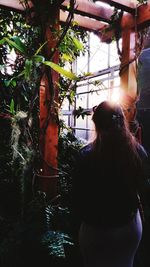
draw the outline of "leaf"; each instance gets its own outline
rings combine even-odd
[[[29,80],[31,76],[32,70],[33,61],[28,59],[26,59],[25,64],[25,79],[28,80]]]
[[[5,43],[5,39],[4,38],[0,40],[0,45],[3,45]]]
[[[79,80],[79,78],[73,73],[64,69],[57,64],[54,63],[50,61],[46,61],[42,63],[50,67],[57,72],[62,75],[71,80]]]
[[[10,113],[15,114],[14,104],[14,100],[12,99],[11,98],[10,107]]]
[[[14,48],[22,54],[23,54],[24,56],[25,52],[22,46],[17,44],[17,43],[6,37],[4,38],[7,43],[12,47]]]
[[[4,83],[6,87],[7,87],[11,85],[14,87],[16,86],[16,81],[14,76],[13,78],[12,78],[9,80],[4,80]]]
[[[39,55],[39,53],[45,45],[46,45],[48,41],[47,41],[43,43],[37,50],[34,55],[35,57],[38,53]]]
[[[43,56],[39,55],[35,55],[31,58],[35,61],[33,62],[39,63],[43,63],[45,59]]]
[[[7,88],[10,84],[12,80],[12,79],[8,80],[4,80],[4,83]]]
[[[72,56],[65,53],[63,53],[61,58],[66,61],[68,62],[72,62],[73,60]]]
[[[25,70],[24,70],[16,76],[12,78],[9,80],[4,80],[4,83],[6,87],[10,86],[11,84],[14,88],[16,85],[16,79],[22,76],[25,76]]]
[[[20,47],[24,55],[25,53],[26,55],[27,50],[25,45],[18,36],[13,36],[11,39]]]
[[[81,49],[82,51],[84,47],[83,46],[83,45],[77,38],[73,37],[73,41],[77,49],[81,51]]]
[[[83,75],[87,77],[88,76],[90,76],[94,74],[90,72],[86,72],[88,73],[83,73]]]
[[[72,26],[79,26],[79,23],[77,21],[73,21],[72,24]]]
[[[15,78],[17,78],[25,75],[25,70],[22,71],[22,72],[18,74]]]
[[[17,84],[15,78],[14,80],[13,78],[11,83],[14,88],[16,85]]]

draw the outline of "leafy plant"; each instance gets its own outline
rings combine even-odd
[[[83,120],[84,118],[84,117],[91,114],[89,111],[85,111],[80,105],[79,108],[75,110],[74,111],[73,113],[75,117],[79,118],[81,116]]]
[[[1,229],[5,230],[5,235],[3,235],[0,244],[0,262],[2,267],[14,266],[16,267],[29,265],[33,263],[37,265],[44,264],[44,266],[49,266],[49,264],[55,264],[52,266],[57,266],[56,263],[60,263],[64,262],[66,255],[66,246],[73,246],[73,243],[70,230],[68,226],[65,222],[69,222],[69,214],[68,210],[57,203],[48,203],[46,199],[46,195],[42,192],[37,192],[36,196],[33,199],[28,205],[25,210],[25,215],[23,219],[11,224],[1,221],[0,222]]]
[[[64,69],[57,64],[54,63],[50,61],[44,61],[43,64],[44,64],[51,67],[53,69],[62,75],[71,80],[79,80],[79,79],[75,74]]]
[[[68,198],[70,194],[72,186],[72,174],[74,167],[75,169],[76,160],[78,153],[80,149],[84,144],[84,142],[75,137],[73,130],[71,128],[67,128],[65,127],[60,133],[59,137],[58,150],[58,156],[59,176],[59,191],[62,196],[65,196],[65,200],[67,201],[67,206],[68,204],[69,198]]]
[[[1,237],[0,246],[0,265],[3,267],[13,266],[17,267],[22,266],[44,264],[55,266],[66,259],[66,250],[73,246],[72,233],[70,222],[70,212],[63,198],[63,202],[55,205],[48,203],[45,194],[42,192],[34,197],[32,187],[33,172],[36,167],[35,159],[39,157],[39,145],[38,126],[39,107],[38,94],[41,76],[43,73],[43,69],[49,67],[60,73],[61,78],[59,84],[61,87],[59,100],[63,101],[67,95],[73,102],[75,87],[72,83],[76,83],[78,78],[71,70],[72,61],[85,49],[81,39],[82,33],[78,31],[69,30],[59,47],[61,56],[61,60],[58,65],[45,57],[44,49],[47,42],[41,42],[40,31],[40,27],[30,25],[19,15],[14,12],[4,11],[1,10],[2,24],[1,23],[0,43],[1,63],[0,61],[1,82],[0,99],[2,100],[0,106],[0,111],[10,115],[10,132],[6,142],[10,144],[7,152],[9,156],[8,161],[10,169],[9,180],[6,173],[7,181],[7,189],[2,196],[7,200],[7,206],[5,206],[0,218]],[[74,155],[71,155],[69,163],[65,163],[63,156],[59,152],[59,167],[60,176],[59,191],[63,197],[71,185],[71,168],[73,167]],[[59,147],[64,146],[66,141],[66,146],[62,151],[66,154],[70,149],[70,153],[77,153],[78,141],[70,132],[59,140]],[[70,71],[66,70],[63,66],[69,62]],[[12,52],[15,56],[11,63],[9,57]],[[60,136],[62,135],[63,124],[60,123]],[[67,50],[69,43],[73,46]],[[3,161],[5,155],[0,155]],[[70,87],[66,86],[70,83]],[[5,169],[7,166],[5,161]],[[1,203],[4,203],[3,198]]]

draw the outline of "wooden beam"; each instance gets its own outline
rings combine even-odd
[[[125,31],[129,30],[131,31],[135,31],[135,20],[134,16],[128,13],[125,14],[124,13],[121,20],[120,29],[122,32]],[[107,43],[111,42],[113,37],[115,34],[114,30],[116,29],[113,29],[109,26],[107,26],[103,32],[103,30],[98,33],[99,36],[102,42],[107,42]]]
[[[76,15],[75,13],[74,17],[74,21],[76,21],[80,27],[86,30],[93,31],[97,31],[95,32],[103,30],[109,25],[103,22],[100,22],[90,18],[84,17],[80,15]],[[68,13],[69,12],[60,10],[60,21],[64,23],[65,23],[68,15]]]
[[[121,65],[121,86],[123,90],[132,92],[134,95],[136,91],[137,91],[135,87],[135,83],[133,84],[132,82],[134,81],[130,80],[129,82],[129,75],[131,63],[135,60],[136,55],[135,54],[135,32],[131,32],[133,31],[127,29],[122,32],[122,48]]]
[[[92,31],[102,31],[102,41],[105,42],[110,41],[114,31],[108,31],[106,34],[103,30],[106,26],[100,23],[105,22],[110,23],[110,19],[113,13],[113,8],[109,7],[109,5],[112,5],[123,10],[126,10],[126,8],[132,9],[134,10],[136,3],[131,2],[128,0],[123,1],[121,0],[113,0],[115,1],[107,0],[99,0],[99,2],[103,2],[108,4],[108,8],[103,6],[100,6],[86,0],[76,0],[76,6],[74,11],[75,15],[75,19],[78,23],[80,27]],[[137,29],[140,30],[150,25],[150,0],[148,3],[143,5],[138,6],[137,11]],[[25,11],[23,6],[19,0],[0,0],[0,7],[7,8],[21,12]],[[124,14],[121,23],[121,27],[122,31],[128,29],[135,30],[135,18],[132,14],[126,13],[128,14]],[[62,3],[61,8],[63,10],[67,10],[67,7],[70,1],[66,0]],[[62,22],[65,22],[66,14],[61,12]],[[60,0],[61,4],[62,0]],[[30,5],[32,5],[31,3],[30,1]]]
[[[57,193],[58,173],[57,166],[58,168],[58,163],[57,159],[58,155],[58,130],[57,115],[58,107],[56,103],[58,103],[58,86],[59,74],[55,71],[45,67],[45,71],[40,84],[40,151],[43,158],[43,169],[40,177],[39,177],[39,184],[40,190],[46,192],[48,197],[51,198],[56,197]],[[53,25],[53,29],[58,30],[59,28],[59,8],[56,14],[54,9],[55,16],[48,19],[50,19],[49,23],[45,22],[45,18],[43,18],[43,12],[41,15],[42,26],[45,31],[45,40],[48,40],[47,45],[45,48],[46,58],[49,58],[51,51],[55,46],[57,42],[56,37],[55,30],[54,33],[48,25]],[[57,49],[52,59],[54,63],[58,64],[59,60],[59,53]]]
[[[150,1],[149,3],[144,5],[140,5],[137,9],[137,22],[138,28],[139,30],[144,28],[150,26]]]
[[[137,29],[140,30],[145,28],[146,27],[150,26],[150,2],[149,0],[148,4],[144,4],[137,7],[137,19],[136,17],[131,15],[132,14],[125,14],[123,17],[122,21],[121,26],[123,30],[127,28],[130,29],[134,29],[135,25],[135,19],[137,23]]]
[[[126,10],[126,8],[132,9],[134,10],[136,3],[131,2],[128,0],[123,1],[121,0],[109,1],[111,0],[99,0],[99,2],[103,2],[108,4],[108,8],[106,7],[97,5],[86,0],[77,0],[76,2],[76,6],[74,12],[75,14],[79,14],[85,18],[86,17],[92,18],[98,21],[103,21],[109,23],[111,17],[113,13],[113,8],[109,7],[109,5],[116,6],[114,7],[121,8],[122,10]],[[137,9],[137,26],[139,30],[140,30],[150,25],[150,3],[148,0],[148,4],[142,5],[140,5]],[[25,10],[22,4],[21,4],[19,0],[0,0],[0,7],[7,8],[21,12]],[[121,26],[123,30],[127,28],[132,28],[132,30],[135,26],[135,17],[130,14],[124,14]],[[69,0],[65,0],[61,5],[61,9],[67,10],[67,7],[69,3]],[[93,24],[93,29],[95,32],[95,28],[99,27],[95,27],[95,23],[91,23],[91,25],[90,29],[92,30],[92,26]],[[83,19],[82,21],[81,19],[81,25],[82,23]],[[32,5],[31,3],[30,1],[30,5]],[[62,2],[61,0],[60,3]]]
[[[140,30],[145,28],[146,27],[150,26],[150,2],[149,0],[148,4],[144,4],[137,7],[137,18],[131,14],[128,13],[123,15],[122,21],[121,22],[121,26],[122,30],[125,30],[130,29],[135,30],[135,22],[137,22],[137,29]]]
[[[14,11],[15,11],[19,13],[24,13],[25,11],[25,5],[20,3],[22,2],[19,0],[6,0],[8,1],[4,0],[0,0],[0,8],[8,9]],[[33,7],[33,3],[30,1],[28,1],[28,4],[31,9]]]
[[[10,0],[5,1],[7,0],[0,0],[0,7],[3,7],[11,9],[20,11],[24,11],[24,7],[23,6],[20,2],[19,0],[12,0],[14,1]]]
[[[103,2],[115,7],[118,9],[120,9],[127,12],[134,14],[136,6],[136,5],[138,2],[136,1],[132,2],[129,0],[123,0],[125,1],[119,0],[112,1],[110,0],[98,0],[99,2]]]
[[[126,118],[129,123],[134,121],[135,117],[136,110],[137,92],[137,82],[135,55],[136,34],[132,31],[127,29],[122,32],[122,49],[121,66],[120,79],[121,77],[120,103],[122,106],[124,110]]]
[[[109,24],[110,19],[113,14],[113,8],[110,7],[106,8],[102,6],[97,6],[97,5],[93,3],[88,1],[76,0],[76,6],[74,12],[74,13],[79,14],[83,16],[85,16],[96,19],[96,20],[101,21],[108,22]],[[68,6],[70,1],[69,0],[65,0],[62,5],[61,7],[63,10],[67,10],[67,6]]]

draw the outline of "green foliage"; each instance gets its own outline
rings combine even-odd
[[[60,54],[60,61],[59,63],[61,67],[64,67],[66,63],[68,68],[72,69],[72,65],[78,56],[83,55],[84,55],[88,48],[87,45],[88,36],[86,32],[80,29],[79,30],[78,24],[74,21],[73,21],[63,40],[60,44],[59,48]],[[80,79],[79,75],[76,80],[73,77],[72,81],[66,76],[60,76],[59,83],[59,99],[60,107],[66,97],[71,105],[74,102],[76,89],[76,81]],[[63,28],[62,28],[60,34],[63,30]]]
[[[25,46],[17,36],[13,36],[12,40],[9,38],[5,37],[1,40],[1,44],[4,44],[5,42],[9,44],[10,46],[10,47],[14,48],[20,53],[24,55],[26,54],[26,50],[27,51]]]
[[[15,115],[16,112],[15,111],[14,100],[12,98],[9,106],[9,110],[10,114]]]
[[[6,133],[3,137],[4,143],[8,143],[6,147],[2,146],[3,152],[6,148],[6,152],[1,154],[1,160],[4,171],[9,166],[6,176],[3,172],[0,177],[0,182],[2,190],[2,201],[4,204],[4,216],[13,217],[19,216],[22,214],[25,203],[31,199],[32,191],[33,162],[35,155],[39,154],[38,119],[39,103],[38,99],[39,83],[41,72],[41,62],[43,61],[43,57],[38,55],[44,45],[40,45],[40,29],[27,24],[25,18],[21,15],[12,11],[0,10],[1,22],[1,26],[0,37],[1,41],[0,50],[0,60],[1,68],[0,72],[1,76],[0,95],[0,112],[11,115],[10,124],[11,133],[8,137]],[[3,178],[7,176],[7,186]],[[6,205],[4,198],[8,199]],[[9,157],[5,157],[7,153],[9,153]],[[34,103],[31,102],[33,98]],[[4,129],[7,132],[7,128]]]
[[[83,141],[80,140],[76,137],[75,136],[73,130],[70,128],[66,129],[63,129],[60,133],[59,137],[58,150],[58,154],[59,174],[59,188],[60,192],[62,195],[66,195],[69,194],[72,186],[72,172],[75,167],[76,161],[77,156],[80,149],[84,144]]]
[[[84,117],[91,114],[89,111],[85,111],[80,105],[79,108],[75,110],[74,111],[73,113],[75,117],[79,118],[81,115],[82,119],[86,118]]]
[[[61,62],[59,63],[63,64],[67,61],[71,63],[80,55],[85,53],[86,49],[87,38],[87,34],[78,28],[77,24],[74,21],[71,26],[68,30],[67,33],[64,38],[59,47]],[[62,27],[62,29],[61,32],[63,29]]]
[[[29,266],[33,263],[40,267],[41,263],[44,267],[53,264],[57,260],[62,263],[60,260],[64,260],[66,251],[66,246],[69,247],[73,245],[72,238],[70,232],[69,223],[70,219],[68,209],[61,206],[61,203],[49,203],[46,198],[46,195],[42,192],[38,192],[33,199],[28,205],[25,210],[25,216],[23,219],[11,224],[5,220],[5,226],[3,220],[0,220],[0,226],[6,234],[1,236],[0,247],[0,259],[1,267],[6,267],[13,266],[17,267],[22,266]]]
[[[43,64],[48,66],[52,68],[56,71],[61,75],[60,80],[61,80],[59,84],[61,84],[60,89],[60,105],[66,96],[70,102],[70,104],[73,100],[74,96],[74,85],[65,87],[68,82],[66,82],[66,79],[77,82],[80,79],[74,73],[63,68],[67,61],[70,65],[70,70],[73,61],[82,53],[84,54],[87,48],[85,47],[87,35],[77,28],[75,21],[67,32],[64,38],[59,46],[60,54],[60,66],[50,61],[45,60],[42,54],[40,56],[39,54],[47,42],[45,42],[39,47],[34,51],[33,50],[29,51],[27,47],[26,41],[25,41],[23,36],[18,37],[14,35],[9,37],[3,37],[1,40],[1,45],[9,45],[10,52],[12,48],[22,57],[22,66],[20,69],[20,73],[13,73],[13,77],[4,80],[4,85],[8,87],[9,85],[14,90],[18,87],[19,79],[23,81],[22,85],[25,89],[26,83],[33,92],[35,86],[39,85],[39,79],[41,71]],[[23,98],[27,101],[27,95]],[[24,92],[27,94],[27,90]]]
[[[53,69],[62,75],[71,80],[78,80],[78,77],[73,73],[64,69],[65,68],[60,67],[59,65],[49,61],[44,61],[43,64],[44,64],[51,67]]]
[[[12,124],[11,143],[9,139],[9,142],[11,149],[11,170],[17,187],[19,186],[20,193],[22,196],[22,203],[24,203],[24,194],[26,190],[26,182],[25,175],[27,166],[33,165],[34,154],[39,155],[39,150],[38,145],[39,139],[37,131],[39,127],[37,120],[38,120],[39,103],[38,98],[39,85],[43,67],[45,65],[50,67],[60,73],[60,96],[59,94],[60,107],[65,97],[71,102],[73,102],[76,88],[75,83],[79,78],[70,71],[67,71],[63,68],[69,58],[70,69],[73,60],[82,53],[85,53],[86,34],[78,29],[78,25],[74,22],[69,29],[59,46],[61,61],[59,65],[45,59],[43,52],[44,47],[47,43],[47,41],[41,44],[40,27],[29,25],[21,15],[11,11],[1,10],[1,27],[0,40],[1,66],[0,70],[1,74],[0,107],[0,112],[4,112],[12,116]],[[9,56],[13,52],[15,56],[10,68],[10,63]],[[55,34],[57,35],[62,34],[63,29]],[[30,119],[33,123],[29,123]],[[11,71],[9,71],[9,66]]]
[[[60,109],[63,102],[65,98],[66,99],[68,100],[70,104],[73,104],[75,99],[76,89],[76,80],[74,83],[68,79],[64,78],[65,77],[60,77],[58,85],[59,89],[59,101]]]
[[[37,62],[37,59],[33,60],[33,64],[32,65],[31,58],[37,50],[38,52],[40,41],[40,31],[38,27],[34,27],[26,24],[25,18],[21,15],[12,11],[4,10],[0,9],[1,24],[0,29],[1,29],[0,34],[0,66],[1,64],[0,72],[1,76],[0,105],[0,112],[5,112],[6,114],[12,98],[14,102],[14,109],[18,109],[26,111],[29,109],[30,102],[33,95],[36,89],[39,89],[39,80],[41,71],[40,67]],[[33,74],[31,76],[30,70]]]
[[[75,94],[75,83],[79,78],[70,71],[65,71],[64,65],[69,62],[71,71],[71,65],[75,58],[85,51],[85,42],[83,42],[85,35],[78,31],[70,29],[60,45],[61,61],[59,65],[55,64],[44,56],[44,49],[47,42],[41,42],[40,27],[28,25],[25,20],[21,15],[14,12],[0,10],[1,14],[0,51],[0,71],[1,77],[0,100],[0,111],[10,115],[10,129],[5,128],[3,132],[4,144],[0,153],[1,164],[0,171],[1,176],[0,183],[0,199],[3,204],[0,208],[0,233],[1,237],[0,244],[0,266],[5,267],[15,266],[15,267],[35,265],[54,266],[58,260],[65,260],[66,256],[66,247],[73,247],[72,232],[70,224],[70,211],[66,205],[59,203],[55,205],[48,203],[44,193],[34,196],[32,189],[33,172],[37,165],[35,161],[39,156],[39,135],[38,131],[39,127],[39,98],[38,94],[41,77],[44,67],[49,67],[61,74],[59,86],[61,87],[59,99],[61,103],[67,96],[70,101],[73,101]],[[75,156],[81,144],[73,135],[70,131],[66,135],[62,134],[63,124],[60,124],[59,157],[60,177],[59,190],[62,195],[68,192],[71,185],[71,171],[75,162]],[[69,161],[65,161],[66,153],[70,153]],[[11,63],[9,56],[15,55]],[[74,23],[73,27],[77,29],[77,25]]]

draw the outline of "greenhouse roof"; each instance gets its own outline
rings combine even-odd
[[[76,0],[74,7],[74,19],[79,25],[81,27],[91,31],[101,31],[108,27],[112,20],[112,16],[114,13],[114,8],[115,8],[123,12],[123,15],[121,20],[120,25],[122,29],[126,28],[130,29],[134,29],[135,25],[135,19],[137,26],[138,30],[139,30],[150,25],[150,0],[149,0],[144,4],[140,4],[141,1],[131,0],[114,0],[116,1],[104,0],[95,1],[89,0]],[[23,1],[15,0],[0,0],[0,6],[23,12],[26,9],[23,5]],[[60,7],[60,21],[65,23],[68,13],[68,6],[71,2],[68,0],[59,0],[55,2],[59,9]],[[27,2],[32,6],[33,6],[32,2]],[[141,2],[144,3],[144,1]]]

